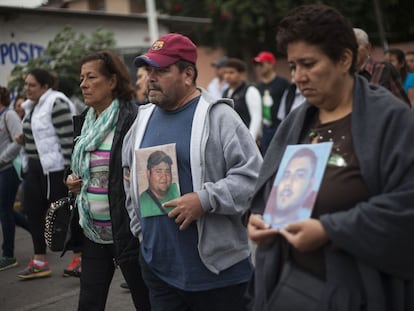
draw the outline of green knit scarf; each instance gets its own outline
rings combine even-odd
[[[90,153],[97,150],[111,130],[113,130],[117,123],[119,112],[119,103],[118,99],[115,99],[108,108],[106,108],[97,119],[95,109],[89,108],[80,134],[75,140],[75,146],[72,154],[71,165],[72,170],[78,177],[82,179],[82,185],[80,194],[77,195],[76,202],[79,212],[80,219],[79,223],[87,237],[93,241],[99,243],[107,243],[102,240],[94,228],[87,198],[87,189],[90,183],[90,172],[89,168],[90,164]]]

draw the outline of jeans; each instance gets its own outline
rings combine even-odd
[[[114,248],[117,247],[113,244],[97,244],[85,237],[82,246],[82,271],[80,281],[80,290],[78,311],[104,311],[108,293],[115,269]],[[138,259],[133,260],[125,260],[119,265],[126,281],[127,281],[134,304],[136,309],[142,311],[150,311],[148,296],[148,291],[141,277]]]
[[[79,298],[78,311],[104,311],[109,289],[115,269],[114,253],[113,244],[101,244],[95,243],[85,237],[82,247],[82,271],[80,279],[80,293]]]
[[[15,171],[14,167],[11,167],[0,172],[0,218],[3,234],[3,242],[2,246],[3,256],[8,257],[14,257],[14,251],[15,229],[16,222],[27,227],[27,221],[24,216],[18,213],[13,210],[14,203],[17,191],[20,181]]]
[[[247,288],[247,283],[243,283],[220,288],[202,291],[197,291],[193,292],[181,290],[166,283],[154,274],[141,255],[140,259],[142,275],[149,289],[150,295],[151,311],[239,311],[246,311],[248,303],[247,297],[245,295]]]

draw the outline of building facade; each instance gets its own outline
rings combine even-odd
[[[103,28],[113,33],[116,43],[116,51],[121,55],[131,71],[131,77],[135,77],[135,69],[132,62],[134,57],[146,51],[151,44],[148,32],[147,15],[139,11],[143,9],[138,5],[140,1],[126,0],[75,0],[73,1],[49,1],[49,5],[33,9],[12,7],[0,6],[0,61],[0,85],[7,86],[12,69],[17,65],[26,65],[30,59],[41,56],[49,41],[53,39],[66,25],[70,25],[74,31],[88,36],[98,28]],[[179,32],[189,28],[192,23],[209,23],[207,19],[184,18],[164,16],[158,16],[159,35],[163,35],[171,31]]]

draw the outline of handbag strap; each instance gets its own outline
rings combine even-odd
[[[76,200],[76,196],[73,192],[69,191],[68,193],[69,203],[71,207],[71,209],[75,208],[76,206],[75,202]]]

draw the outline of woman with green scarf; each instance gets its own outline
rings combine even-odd
[[[72,173],[65,179],[69,190],[77,195],[76,200],[78,215],[73,215],[67,246],[82,245],[82,262],[81,284],[78,310],[104,310],[109,288],[117,264],[120,268],[129,286],[136,310],[150,310],[147,289],[141,277],[139,262],[139,239],[133,236],[129,228],[129,216],[124,206],[125,200],[121,159],[122,142],[137,113],[136,105],[131,102],[134,91],[127,68],[113,52],[102,51],[84,57],[81,62],[80,85],[85,103],[89,108],[74,120],[74,129],[75,141],[71,164]]]

